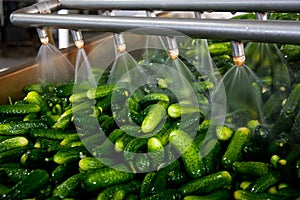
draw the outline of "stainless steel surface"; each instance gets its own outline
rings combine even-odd
[[[180,11],[226,11],[239,12],[237,11],[248,12],[256,11],[263,12],[272,11],[295,12],[299,12],[300,8],[300,0],[229,0],[188,0],[176,0],[172,1],[168,0],[127,0],[116,0],[112,1],[106,0],[102,1],[96,0],[83,0],[79,1],[69,0],[59,0],[61,6],[65,8],[78,9],[117,9],[140,10],[146,10],[144,9],[153,10]]]
[[[150,34],[163,35],[164,33],[160,29],[162,28],[174,30],[192,37],[215,39],[246,40],[262,42],[289,43],[300,44],[300,21],[271,21],[249,20],[210,19],[205,19],[201,20],[195,19],[156,18],[138,17],[117,17],[71,14],[66,15],[48,14],[50,15],[23,13],[18,12],[11,15],[11,20],[15,25],[37,27],[46,27],[63,28],[79,30],[89,30],[107,32],[114,32],[116,33],[138,28],[149,28],[149,30],[144,32],[140,30],[139,34]]]

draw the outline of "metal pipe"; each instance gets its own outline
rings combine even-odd
[[[44,1],[37,3],[34,4],[30,6],[19,9],[13,12],[16,13],[35,13],[44,13],[54,12],[58,10],[59,10],[60,6],[59,0],[47,0],[49,1]]]
[[[203,0],[188,0],[190,1],[182,0],[171,1],[167,0],[126,0],[115,0],[111,1],[87,0],[76,1],[72,0],[59,0],[61,6],[65,8],[76,9],[115,9],[138,10],[154,10],[177,11],[219,11],[240,12],[238,11],[247,12],[255,12],[253,11],[262,12],[272,11],[279,12],[299,12],[300,8],[300,0],[234,0],[209,0],[211,1]]]
[[[89,30],[107,32],[116,32],[114,33],[129,31],[139,34],[165,35],[161,28],[174,30],[186,35],[193,37],[212,39],[222,39],[240,41],[253,41],[271,43],[300,44],[300,21],[268,21],[250,20],[216,19],[205,19],[201,20],[193,19],[158,18],[136,17],[116,17],[72,14],[64,15],[51,14],[49,15],[18,13],[20,12],[11,14],[11,22],[15,25],[35,27],[46,27],[63,28],[79,30]],[[168,32],[164,33],[169,36],[176,36],[176,32]],[[147,29],[133,30],[130,29],[145,28]]]

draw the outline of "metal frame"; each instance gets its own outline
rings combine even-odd
[[[113,32],[117,33],[139,28],[147,28],[149,31],[140,31],[139,34],[162,34],[161,28],[174,30],[189,36],[212,39],[240,40],[275,43],[287,43],[300,44],[300,21],[272,21],[250,20],[214,19],[190,19],[131,17],[102,16],[98,15],[86,15],[74,14],[60,15],[55,12],[61,9],[115,9],[166,10],[176,10],[181,11],[185,10],[204,11],[244,11],[267,12],[271,11],[284,12],[295,12],[300,11],[300,0],[238,0],[225,1],[217,0],[204,1],[202,0],[192,0],[188,2],[180,0],[170,2],[166,0],[153,0],[139,1],[135,0],[131,1],[122,0],[116,1],[83,0],[79,1],[69,0],[49,0],[15,11],[11,16],[11,22],[16,25],[35,27],[47,27],[108,32]],[[46,11],[51,9],[51,15]]]

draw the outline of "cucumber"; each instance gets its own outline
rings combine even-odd
[[[201,112],[200,107],[189,105],[185,105],[177,103],[174,103],[169,106],[167,110],[168,115],[173,118],[177,118],[181,117],[181,115],[197,113],[199,113]]]
[[[0,153],[8,150],[20,147],[24,147],[28,145],[29,142],[28,139],[22,136],[13,137],[5,140],[1,142],[0,143]]]
[[[146,95],[145,95],[141,101],[140,104],[145,107],[149,106],[147,105],[158,103],[160,101],[166,102],[169,103],[170,101],[169,97],[165,94],[161,93],[151,93]]]
[[[280,112],[280,114],[283,113],[287,112],[289,110],[294,113],[296,113],[296,109],[299,104],[300,100],[300,84],[296,84],[289,95],[282,108]]]
[[[164,146],[163,145],[159,139],[155,137],[152,137],[148,139],[147,144],[148,155],[150,159],[151,167],[151,169],[156,169],[164,162],[165,158]]]
[[[0,124],[0,135],[22,135],[27,133],[31,130],[35,129],[40,128],[46,129],[48,127],[46,122],[41,120],[37,120],[35,121],[21,121],[11,122],[3,124]]]
[[[276,116],[280,111],[282,107],[283,103],[283,102],[286,98],[286,94],[281,91],[277,91],[271,95],[266,101],[263,105],[262,112],[263,110],[264,119],[268,121],[269,122],[275,118]]]
[[[190,177],[195,178],[201,177],[202,176],[206,173],[204,161],[202,159],[199,155],[199,149],[193,141],[191,137],[185,132],[184,131],[175,129],[170,133],[169,138],[169,142],[173,145],[180,155],[186,170]]]
[[[40,189],[47,185],[49,181],[49,177],[48,173],[44,170],[38,169],[34,170],[33,170],[30,174],[15,185],[13,186],[9,192],[3,195],[0,199],[7,200],[12,199],[10,200],[24,199],[38,191]]]
[[[261,124],[256,126],[253,133],[251,134],[250,139],[254,144],[260,147],[264,147],[268,145],[268,143],[274,139],[273,137],[274,137],[273,131],[267,126],[265,125],[261,125]]]
[[[300,113],[299,111],[295,117],[294,123],[291,130],[290,134],[295,140],[299,145],[300,143],[300,134],[299,136],[300,128]]]
[[[124,135],[117,139],[115,143],[115,148],[114,148],[116,152],[122,152],[127,144],[132,140],[134,139],[134,137],[130,135],[126,134],[124,134]]]
[[[160,191],[156,193],[151,195],[144,198],[144,200],[162,200],[160,199],[169,200],[176,200],[181,198],[181,196],[177,190],[175,189],[165,189],[167,190]]]
[[[144,153],[137,153],[134,157],[134,162],[133,160],[134,165],[132,167],[133,172],[138,173],[147,172],[151,170],[150,165],[150,160],[148,154]]]
[[[192,82],[192,87],[195,92],[200,93],[204,93],[208,91],[209,90],[213,89],[215,87],[213,82],[207,81],[200,81],[196,82]]]
[[[24,89],[23,89],[26,94],[30,92],[30,91],[34,91],[40,93],[38,94],[43,94],[45,91],[42,84],[29,84],[25,86]]]
[[[88,151],[84,148],[86,147],[78,146],[80,147],[64,148],[60,149],[53,157],[53,161],[58,164],[64,164],[76,161],[79,161],[81,157],[88,154]]]
[[[69,125],[70,124],[73,117],[73,113],[72,109],[68,109],[66,110],[65,110],[63,114],[59,117],[57,121],[52,127],[54,129],[67,129]]]
[[[87,91],[86,96],[90,99],[96,99],[104,97],[111,93],[112,93],[115,88],[115,85],[113,84],[108,84],[106,85],[101,85],[96,87],[98,88],[92,88]]]
[[[0,197],[4,195],[10,191],[10,188],[7,187],[1,184],[0,185]]]
[[[225,125],[220,125],[216,127],[216,134],[219,140],[221,141],[225,141],[229,140],[232,136],[234,131],[233,130],[233,129]]]
[[[53,196],[56,197],[64,198],[74,196],[79,192],[78,190],[80,187],[81,182],[82,174],[75,174],[68,178],[64,181],[58,185],[57,184],[53,190]]]
[[[286,110],[286,111],[281,112],[279,117],[278,118],[274,123],[272,127],[272,131],[274,134],[278,134],[282,132],[290,132],[294,123],[295,115],[295,113],[294,112],[290,110]]]
[[[10,184],[15,184],[19,182],[30,174],[33,171],[30,169],[26,169],[19,166],[13,167],[3,166],[0,170],[4,172],[6,176],[6,182]]]
[[[143,179],[141,183],[139,195],[142,199],[143,198],[149,195],[150,193],[151,188],[157,173],[158,172],[150,171],[152,172],[147,172]]]
[[[286,200],[290,199],[282,195],[267,193],[255,193],[243,190],[236,190],[233,195],[235,200]]]
[[[247,191],[255,193],[260,193],[264,192],[269,188],[274,185],[280,182],[281,181],[281,177],[279,171],[272,171],[266,174],[257,179],[249,185],[246,189]]]
[[[69,177],[72,172],[71,165],[67,164],[61,164],[63,165],[58,165],[51,171],[50,176],[50,183],[54,184],[56,185],[61,183]]]
[[[215,161],[221,159],[221,143],[217,140],[215,138],[211,139],[210,139],[204,142],[203,143],[201,147],[200,153],[200,157],[202,157],[205,165],[206,173],[206,174],[210,174],[214,172],[218,171],[220,163]]]
[[[193,180],[192,180],[183,185],[178,189],[184,196],[195,193],[209,193],[217,190],[223,187],[230,185],[232,181],[232,178],[228,171],[221,171]]]
[[[54,88],[54,93],[57,95],[55,96],[67,98],[71,96],[73,93],[74,84],[70,83],[71,84],[67,84],[59,85]],[[80,86],[75,86],[78,87]]]
[[[162,121],[162,120],[166,118],[166,110],[165,106],[164,106],[159,103],[150,105],[149,110],[144,119],[142,123],[141,128],[143,133],[149,133],[153,131]]]
[[[30,149],[24,153],[21,157],[19,162],[28,168],[41,168],[50,167],[53,163],[49,161],[52,161],[51,155],[47,150],[39,149]]]
[[[292,148],[295,142],[293,137],[291,135],[284,132],[282,132],[272,141],[268,144],[267,150],[270,155],[276,154],[280,156],[283,156],[287,154]]]
[[[223,188],[225,189],[220,189],[216,191],[209,194],[202,196],[204,195],[198,196],[194,195],[186,196],[182,199],[185,200],[216,200],[225,199],[223,200],[229,199],[231,194],[230,195],[230,191],[231,190]]]
[[[32,91],[30,92],[26,95],[25,100],[27,101],[31,104],[35,104],[39,106],[42,114],[45,114],[50,110],[47,103],[46,102],[38,92]]]
[[[270,172],[271,170],[271,166],[269,163],[253,161],[240,161],[242,162],[235,161],[232,166],[233,170],[237,172],[238,173],[251,176],[254,177],[260,177]]]
[[[1,153],[0,154],[0,163],[8,162],[9,161],[13,161],[17,159],[21,159],[19,158],[30,148],[26,147],[21,147],[17,148],[5,151]]]
[[[79,136],[77,132],[72,130],[64,130],[46,129],[42,129],[36,128],[38,129],[34,129],[30,130],[30,136],[34,138],[43,138],[55,140],[62,140],[68,138],[79,138]]]
[[[231,139],[229,144],[225,152],[222,157],[222,164],[226,169],[231,168],[232,164],[236,161],[239,161],[240,157],[241,159],[243,145],[247,142],[250,136],[250,131],[249,129],[245,127],[241,127],[236,130],[232,138]]]
[[[40,112],[41,109],[39,105],[33,104],[16,104],[12,105],[0,105],[0,114],[13,114],[15,115],[20,114],[25,114],[36,113]]]
[[[180,186],[185,183],[188,179],[188,178],[187,174],[183,171],[182,171],[179,169],[174,169],[176,170],[171,170],[168,174],[167,180],[169,185],[176,187]]]
[[[135,180],[132,181],[126,184],[121,184],[112,186],[105,189],[97,195],[97,200],[118,199],[117,196],[121,196],[123,197],[130,193],[137,193],[140,187],[139,182]],[[124,199],[122,198],[121,198],[119,199]],[[121,194],[118,194],[119,193]]]
[[[83,176],[83,182],[84,188],[88,191],[96,191],[100,189],[106,188],[110,186],[127,182],[133,179],[135,176],[134,174],[129,172],[123,171],[119,169],[118,170],[119,166],[116,166],[116,169],[114,168],[107,167],[99,169],[92,170],[87,173]],[[125,167],[123,164],[121,167]],[[127,166],[125,170],[129,170],[127,168]]]
[[[99,160],[93,157],[84,157],[80,159],[79,164],[80,169],[85,170],[97,169],[107,166]]]

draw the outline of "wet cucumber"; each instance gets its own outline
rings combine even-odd
[[[143,98],[140,103],[142,106],[146,107],[151,104],[154,104],[160,101],[166,102],[169,103],[170,101],[169,97],[165,94],[161,93],[152,93],[145,95]]]
[[[143,198],[149,195],[151,188],[157,173],[153,171],[149,172],[144,176],[144,177],[141,183],[140,194],[139,194],[141,198]]]
[[[250,184],[246,189],[248,191],[254,193],[259,193],[264,192],[270,187],[280,182],[281,181],[281,177],[279,172],[277,171],[272,171],[260,177],[255,181]]]
[[[11,188],[11,189],[8,193],[3,195],[0,199],[10,200],[22,199],[26,198],[32,194],[33,194],[48,184],[49,180],[49,176],[47,172],[45,170],[37,169],[38,170],[34,170],[27,176]]]
[[[9,161],[13,161],[17,159],[21,159],[19,158],[27,151],[28,147],[21,147],[17,148],[5,151],[1,153],[0,154],[0,163],[8,162]]]
[[[144,200],[163,200],[161,199],[170,200],[176,200],[181,198],[181,196],[177,190],[175,189],[165,189],[167,190],[160,191],[152,195],[145,197]]]
[[[41,128],[46,129],[48,126],[46,122],[41,120],[35,120],[31,121],[21,121],[11,122],[3,124],[0,124],[0,135],[22,135],[27,133],[31,130]]]
[[[33,168],[33,169],[49,167],[53,165],[50,164],[54,164],[52,162],[52,154],[47,151],[48,150],[34,148],[28,150],[22,155],[19,162],[28,168]]]
[[[275,194],[269,193],[255,193],[243,190],[236,190],[233,195],[235,200],[286,200],[291,199],[282,195]]]
[[[23,114],[38,113],[41,109],[39,105],[33,104],[15,104],[13,105],[1,105],[0,108],[0,113],[3,114],[12,114],[16,115],[19,114]]]
[[[96,99],[104,97],[113,92],[113,91],[115,87],[115,85],[113,84],[106,84],[108,85],[103,85],[99,86],[96,88],[92,88],[87,91],[86,96],[90,99]]]
[[[235,161],[232,166],[234,171],[235,171],[242,174],[247,175],[254,177],[260,177],[270,172],[271,170],[271,166],[269,163],[253,161],[240,161],[242,162]]]
[[[79,173],[79,174],[72,175],[72,176],[68,178],[64,181],[58,185],[53,189],[53,196],[55,197],[59,197],[63,199],[64,198],[74,196],[76,195],[80,186],[81,182],[82,174]]]
[[[24,99],[30,103],[31,104],[35,104],[39,106],[42,114],[45,114],[50,110],[47,103],[46,102],[38,92],[32,91],[28,93]]]
[[[232,178],[228,171],[221,171],[193,180],[192,180],[183,185],[178,189],[184,196],[195,193],[209,193],[231,184],[232,180]]]
[[[28,139],[22,136],[18,136],[20,137],[15,137],[9,138],[1,142],[0,143],[0,152],[2,152],[12,149],[20,147],[24,147],[28,145],[29,142]]]
[[[79,164],[80,169],[85,170],[99,169],[100,168],[105,167],[106,165],[96,158],[94,157],[84,157],[80,159]]]
[[[164,155],[165,157],[164,147],[160,140],[159,139],[155,137],[152,137],[148,139],[147,143],[147,147],[148,155],[150,159],[151,168],[153,169],[157,169],[164,161],[165,160]]]
[[[238,128],[231,139],[229,144],[223,156],[222,157],[222,163],[225,168],[230,168],[234,162],[239,160],[241,156],[242,152],[242,148],[243,146],[248,140],[250,136],[250,131],[248,128],[244,127],[240,128]]]
[[[144,119],[141,126],[143,133],[149,133],[153,131],[161,122],[162,120],[166,118],[166,107],[163,105],[159,103],[150,105],[149,110]]]
[[[121,184],[112,186],[105,189],[97,195],[97,200],[117,199],[118,199],[117,196],[121,196],[123,197],[127,195],[129,193],[135,193],[139,190],[140,186],[140,184],[139,182],[134,180],[126,184]],[[118,194],[118,192],[122,193],[123,194]],[[122,199],[124,198],[119,198]]]
[[[181,156],[181,158],[183,161],[186,170],[189,175],[193,178],[197,178],[203,176],[205,173],[205,166],[204,162],[200,156],[199,155],[199,149],[193,141],[191,137],[185,132],[184,131],[175,129],[170,133],[169,137],[169,141],[175,148]]]
[[[221,141],[225,141],[229,140],[232,136],[234,132],[233,129],[225,125],[220,125],[216,127],[216,134],[219,140]]]
[[[77,146],[79,147],[65,148],[61,148],[53,157],[53,161],[58,164],[64,164],[76,161],[79,161],[81,157],[88,154],[88,152],[85,147],[81,146]]]
[[[230,191],[231,190],[223,188],[225,189],[220,189],[207,195],[196,196],[196,195],[185,196],[183,199],[184,200],[218,200],[222,199],[226,200],[229,199],[229,198],[231,194],[230,195]]]
[[[46,129],[42,129],[36,128],[38,129],[34,129],[30,130],[30,136],[34,138],[43,138],[55,140],[62,140],[68,138],[79,138],[79,136],[77,132],[72,130],[64,130]]]
[[[296,84],[292,90],[289,95],[280,112],[280,113],[284,113],[288,111],[289,110],[294,113],[295,113],[296,110],[295,110],[299,104],[300,100],[300,84]]]
[[[199,113],[201,112],[200,107],[189,105],[184,105],[177,103],[170,105],[167,110],[169,116],[173,118],[178,118],[182,115],[188,114]]]
[[[87,173],[83,176],[83,182],[84,188],[88,191],[94,191],[108,187],[116,184],[120,184],[131,180],[136,176],[132,173],[120,170],[117,166],[115,170],[115,168],[106,167],[104,168],[92,170]],[[128,170],[127,168],[124,170]],[[120,166],[123,167],[125,166]]]

